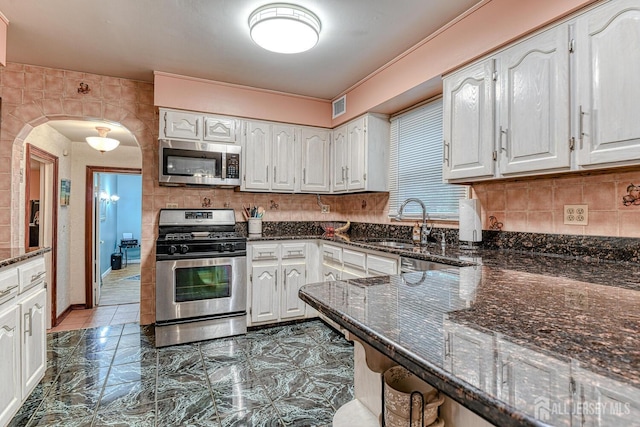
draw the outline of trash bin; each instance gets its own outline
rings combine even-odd
[[[438,416],[438,408],[444,401],[444,396],[435,389],[401,366],[394,366],[386,371],[383,375],[384,379],[383,402],[384,408],[384,419],[386,427],[398,427],[402,426],[419,427],[444,427],[444,422]]]
[[[122,267],[122,254],[120,253],[115,253],[111,254],[111,269],[114,270],[120,270]]]

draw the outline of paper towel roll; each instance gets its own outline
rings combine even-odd
[[[480,213],[480,207],[479,200],[475,199],[461,199],[459,202],[459,240],[467,242],[478,242],[482,241],[482,229]]]

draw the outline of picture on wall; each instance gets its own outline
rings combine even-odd
[[[61,179],[60,190],[60,205],[63,206],[67,206],[69,205],[70,197],[70,180],[68,179]]]

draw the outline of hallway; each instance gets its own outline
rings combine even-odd
[[[91,309],[73,310],[55,327],[48,332],[56,332],[130,323],[139,321],[140,313],[140,263],[129,263],[127,267],[110,272],[103,280],[101,291],[100,305]]]

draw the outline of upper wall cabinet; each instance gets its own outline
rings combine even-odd
[[[329,160],[330,156],[329,149],[331,132],[329,130],[320,128],[310,128],[304,127],[302,131],[301,145],[302,151],[302,175],[301,190],[306,192],[325,193],[330,191],[330,175]]]
[[[495,60],[487,59],[456,72],[446,77],[443,82],[444,101],[443,110],[444,129],[443,178],[447,180],[452,180],[481,177],[491,177],[494,173],[494,106],[495,102],[494,77]]]
[[[241,121],[235,118],[207,115],[201,113],[172,110],[160,108],[160,121],[159,138],[164,139],[189,140],[196,141],[210,141],[232,143],[236,143],[240,142],[240,137]]]
[[[569,25],[563,24],[508,48],[498,56],[499,114],[497,133],[500,171],[503,175],[541,170],[564,169],[570,168],[570,137],[569,66]]]
[[[299,149],[296,144],[300,129],[294,126],[254,121],[247,121],[245,127],[245,137],[243,145],[244,175],[241,189],[249,191],[267,191],[294,192],[296,188],[299,165]]]
[[[361,191],[388,191],[387,173],[380,173],[380,171],[388,171],[389,145],[389,122],[387,117],[367,114],[333,130],[333,142],[331,152],[331,184],[332,192]]]
[[[579,17],[576,22],[577,104],[573,112],[577,116],[578,156],[578,164],[585,167],[602,165],[607,163],[620,164],[638,163],[640,159],[640,123],[637,104],[640,97],[640,5],[637,0],[616,0],[605,4]]]

